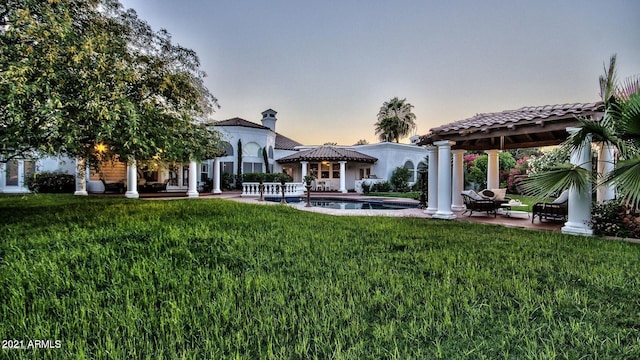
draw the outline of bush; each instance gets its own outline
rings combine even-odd
[[[371,188],[371,192],[387,192],[391,191],[392,186],[391,185],[389,182],[385,181],[386,182],[381,182],[373,184]]]
[[[395,191],[400,192],[404,192],[408,191],[408,182],[411,177],[411,173],[408,168],[401,167],[397,167],[392,173],[390,180],[392,186]]]
[[[361,184],[362,191],[364,194],[368,194],[371,192],[372,186],[373,185],[368,182],[364,181]]]
[[[221,185],[223,190],[232,190],[233,188],[234,179],[234,175],[230,173],[224,172],[221,175]]]
[[[73,193],[75,190],[75,176],[69,174],[58,172],[40,172],[31,174],[26,180],[26,184],[30,191],[41,193]]]
[[[282,173],[247,173],[243,175],[243,182],[259,182],[261,178],[263,181],[267,183],[280,182],[280,178],[283,176],[286,176],[288,182],[292,181],[292,178],[288,174]]]
[[[604,236],[627,237],[640,238],[640,212],[633,210],[626,206],[619,200],[613,200],[598,204],[593,205],[591,224],[593,230],[596,235]]]

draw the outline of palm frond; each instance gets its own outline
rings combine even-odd
[[[607,108],[609,101],[613,99],[615,94],[616,74],[616,56],[617,55],[613,54],[610,59],[609,67],[604,66],[605,74],[599,77],[600,89],[600,95]]]
[[[640,94],[640,73],[635,75],[627,78],[618,86],[616,93],[616,97],[623,101],[627,101],[632,95],[636,94]]]
[[[633,208],[638,208],[640,205],[640,156],[632,159],[621,161],[617,163],[614,169],[607,177],[603,185],[615,185],[619,196]]]
[[[524,192],[528,195],[539,198],[549,197],[565,189],[574,188],[581,192],[588,189],[593,180],[590,172],[579,166],[572,165],[567,163],[559,166],[550,171],[533,174],[523,180],[522,185]]]
[[[619,106],[621,115],[622,130],[631,137],[637,138],[640,134],[640,94],[636,93],[631,95],[624,103]]]

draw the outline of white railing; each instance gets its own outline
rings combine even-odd
[[[259,182],[244,182],[242,186],[243,189],[241,197],[260,197]],[[300,196],[304,195],[305,189],[303,183],[295,183],[291,182],[284,185],[285,192],[285,196]],[[282,196],[282,186],[279,182],[277,183],[264,183],[264,190],[263,195],[266,197],[275,197]]]

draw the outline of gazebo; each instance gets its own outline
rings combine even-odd
[[[346,182],[346,162],[369,163],[374,164],[378,159],[351,149],[324,145],[316,148],[300,151],[277,160],[278,164],[296,163],[300,163],[302,168],[302,177],[309,174],[314,176],[319,182],[331,184],[331,180],[339,177],[339,187],[338,192],[347,193]]]
[[[464,205],[460,194],[464,190],[463,167],[463,153],[468,150],[484,150],[488,155],[487,188],[496,190],[499,186],[499,169],[498,156],[500,151],[510,149],[558,145],[568,138],[570,133],[576,131],[579,124],[578,118],[586,118],[601,119],[604,108],[602,102],[595,102],[528,107],[524,107],[516,110],[478,114],[470,118],[443,125],[432,129],[428,134],[420,136],[416,144],[427,147],[429,162],[429,181],[428,208],[424,211],[435,218],[448,219],[456,218],[453,211],[464,210]],[[590,189],[581,194],[575,189],[570,189],[568,220],[562,229],[563,233],[590,235],[592,231],[589,224],[591,204],[591,196]],[[600,146],[598,150],[598,171],[604,173],[612,170],[614,158],[614,149],[607,146]],[[578,153],[571,154],[571,163],[591,171],[591,148],[589,143]],[[609,188],[598,192],[599,200],[612,199],[615,195],[613,189]]]

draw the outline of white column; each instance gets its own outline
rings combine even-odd
[[[460,149],[452,151],[453,157],[453,169],[452,192],[452,211],[461,211],[465,209],[465,208],[461,194],[464,189],[464,165],[463,158],[465,150]]]
[[[586,189],[581,193],[574,187],[569,188],[568,209],[568,220],[561,229],[562,233],[577,235],[592,235],[593,231],[590,225],[591,213],[591,183],[589,182]],[[591,172],[592,168],[591,161],[591,149],[590,144],[591,138],[589,135],[585,140],[581,147],[571,154],[571,163],[581,167]],[[567,128],[568,133],[573,133],[579,130],[578,128]]]
[[[433,146],[427,146],[428,158],[428,200],[427,209],[425,209],[424,213],[433,215],[437,212],[438,186],[438,156],[437,147]]]
[[[608,144],[601,143],[598,150],[598,167],[597,171],[603,180],[610,173],[614,170],[614,166],[615,164],[614,160],[615,148]],[[609,200],[615,199],[615,185],[607,185],[605,186],[599,186],[597,190],[597,200],[599,203],[604,201]]]
[[[76,190],[73,195],[86,196],[88,195],[86,185],[87,178],[86,173],[86,167],[84,159],[77,158],[76,163],[75,171],[76,179]]]
[[[0,193],[4,192],[4,188],[6,183],[5,177],[6,171],[6,166],[4,162],[0,162]]]
[[[221,181],[220,174],[220,158],[215,158],[213,168],[214,187],[213,192],[214,194],[218,194],[222,193],[220,186]]]
[[[132,159],[130,164],[127,165],[127,190],[124,197],[131,198],[139,198],[139,194],[137,190],[137,170],[136,159]]]
[[[484,152],[488,154],[487,179],[487,189],[498,189],[500,184],[499,183],[499,155],[500,151],[496,149],[492,150],[487,150]]]
[[[304,182],[304,176],[308,175],[308,161],[301,161],[301,165],[302,169],[301,174],[302,179]]]
[[[199,194],[197,190],[197,172],[198,174],[197,163],[193,160],[191,160],[189,166],[189,172],[188,187],[187,196],[191,198],[193,197],[197,197],[200,195]]]
[[[433,142],[438,148],[438,207],[437,211],[433,216],[433,218],[446,219],[453,219],[457,216],[452,212],[451,205],[452,194],[451,196],[452,183],[451,172],[452,172],[451,161],[451,147],[455,142],[445,140],[443,141]]]
[[[346,161],[340,161],[340,185],[339,192],[343,193],[347,193],[346,184]]]

